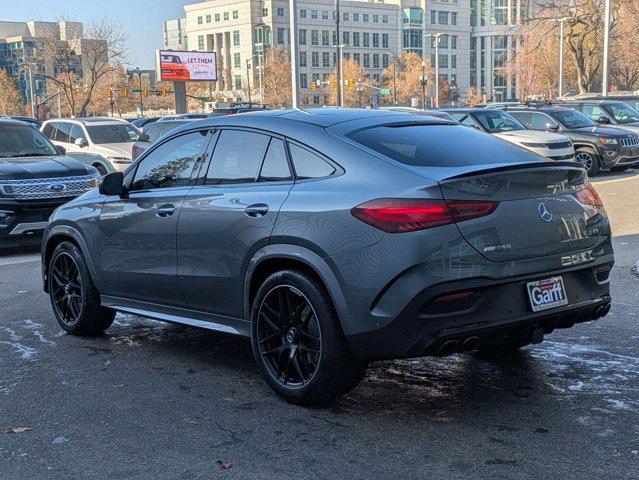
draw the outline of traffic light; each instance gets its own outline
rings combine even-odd
[[[165,97],[167,96],[167,89],[166,87],[162,87],[162,96]]]
[[[128,93],[128,89],[126,88],[124,88],[122,94],[123,92],[123,97],[127,97]]]
[[[314,90],[318,87],[316,87],[316,83],[315,82],[311,82],[310,86],[311,90],[315,91]]]
[[[337,79],[333,79],[333,88],[337,89]]]
[[[148,88],[144,88],[143,91],[143,96],[146,97],[148,96]]]
[[[112,96],[112,92],[111,88],[108,88],[106,94],[107,98],[111,98]]]
[[[77,93],[78,93],[78,85],[76,84],[74,84],[71,89],[74,94]]]
[[[88,84],[84,84],[83,87],[83,91],[84,93],[88,93],[89,89],[89,88]]]

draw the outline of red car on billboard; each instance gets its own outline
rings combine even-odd
[[[190,72],[186,66],[177,55],[166,54],[162,54],[160,60],[161,80],[166,81],[185,81],[190,80]]]

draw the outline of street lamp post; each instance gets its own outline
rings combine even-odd
[[[248,97],[248,101],[250,106],[252,102],[251,99],[251,90],[250,69],[250,64],[251,60],[250,59],[246,59],[246,67],[247,77]]]
[[[297,0],[289,0],[289,13],[290,35],[290,44],[291,72],[292,106],[294,108],[299,108],[300,99],[299,90],[299,71],[298,40],[297,17]]]
[[[425,37],[430,37],[434,38],[435,54],[435,102],[436,108],[440,109],[439,98],[439,40],[442,36],[446,36],[449,34],[442,32],[438,32],[434,34],[426,34]]]
[[[142,80],[142,72],[139,67],[131,71],[134,75],[138,75],[139,90],[140,112],[140,116],[143,116],[143,101]]]
[[[604,40],[603,63],[602,88],[602,94],[604,97],[608,95],[609,87],[609,61],[610,39],[610,32],[611,0],[605,0],[604,23]]]
[[[564,17],[556,20],[559,22],[560,28],[560,36],[559,59],[559,78],[558,93],[558,97],[561,98],[563,94],[563,67],[564,33],[564,22],[570,19],[570,17]]]
[[[343,59],[343,48],[346,47],[346,44],[339,44],[339,43],[333,46],[337,48],[337,55],[338,53],[337,62],[337,79],[338,83],[337,88],[337,105],[343,108],[344,104],[344,92],[343,88],[344,84]]]
[[[422,68],[422,73],[420,77],[420,81],[422,88],[422,109],[426,108],[425,100],[426,102],[426,86],[427,82],[426,73],[426,63],[423,59],[421,64]]]
[[[393,52],[389,50],[388,49],[385,53],[389,55],[392,60],[393,64],[393,105],[397,107],[397,59]]]
[[[259,23],[255,26],[255,30],[259,41],[254,43],[257,50],[259,48],[257,55],[258,60],[258,64],[260,100],[260,106],[263,107],[264,105],[263,73],[264,71],[264,56],[265,34],[265,30],[269,27],[263,23]]]

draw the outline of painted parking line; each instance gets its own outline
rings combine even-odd
[[[12,255],[4,256],[0,256],[0,266],[12,265],[17,264],[35,262],[40,262],[40,255],[37,253],[32,253],[30,254]]]

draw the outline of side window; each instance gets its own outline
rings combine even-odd
[[[260,166],[262,162],[269,140],[268,136],[252,132],[236,130],[223,130],[220,134],[213,153],[206,179],[206,184],[229,184],[253,182],[257,179]]]
[[[158,139],[162,130],[161,126],[157,125],[154,123],[145,128],[144,132],[149,138],[149,142],[153,142]]]
[[[481,128],[478,123],[471,115],[465,114],[467,115],[458,118],[459,121],[464,125],[474,127],[481,130]]]
[[[76,139],[81,138],[79,139],[83,139],[86,144],[86,137],[82,129],[83,128],[78,125],[74,124],[71,124],[70,132],[69,135],[70,143],[74,143]]]
[[[52,135],[54,132],[54,123],[47,123],[43,128],[42,133],[47,137],[50,139],[54,138],[52,136]]]
[[[596,121],[603,116],[607,117],[606,113],[603,109],[598,106],[594,105],[584,105],[582,110],[584,114],[593,120]]]
[[[208,139],[206,130],[183,135],[166,142],[151,152],[138,166],[130,190],[142,190],[184,186],[188,184],[194,166],[204,147],[205,143]]]
[[[523,124],[528,128],[534,128],[536,127],[531,127],[531,113],[527,112],[507,112],[509,113]]]
[[[262,167],[259,178],[259,181],[281,181],[288,180],[292,178],[285,150],[285,146],[283,141],[276,138],[272,138],[269,145]]]
[[[57,141],[65,143],[71,143],[70,136],[71,124],[66,122],[59,122],[57,125],[57,129],[55,139]]]
[[[531,124],[531,129],[546,130],[547,128],[547,124],[551,124],[557,126],[556,122],[546,115],[541,113],[532,113]]]
[[[290,151],[295,172],[299,179],[308,179],[325,177],[331,175],[335,172],[335,168],[317,155],[304,148],[301,147],[294,144],[289,144]]]

